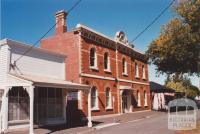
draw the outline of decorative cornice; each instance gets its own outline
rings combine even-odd
[[[84,38],[95,42],[98,43],[98,44],[108,48],[115,49],[119,50],[119,51],[128,55],[134,58],[134,59],[138,59],[146,62],[146,59],[144,53],[141,52],[135,49],[131,46],[123,43],[124,42],[117,41],[108,37],[105,35],[95,31],[95,30],[92,29],[80,24],[79,23],[76,27],[76,30],[79,31],[81,37],[82,36]]]

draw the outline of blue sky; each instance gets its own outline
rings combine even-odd
[[[68,31],[69,30],[73,29],[79,22],[108,36],[113,37],[117,31],[122,30],[126,33],[127,36],[130,41],[147,25],[158,15],[160,11],[164,9],[172,0],[83,0],[71,13],[67,18]],[[32,44],[42,36],[55,22],[54,16],[56,12],[62,9],[68,10],[77,0],[1,0],[1,38],[8,38],[31,44]],[[161,26],[166,23],[172,18],[176,15],[170,10],[164,13],[159,20],[151,26],[149,30],[148,30],[134,42],[135,47],[143,52],[147,50],[148,46],[152,40],[156,38],[159,34]],[[149,66],[149,74],[150,80],[152,80],[162,84],[165,78],[164,76],[156,77],[155,68],[154,66]],[[192,81],[197,87],[199,84],[197,77],[193,77]],[[50,36],[54,34],[54,30],[53,30],[46,36]]]

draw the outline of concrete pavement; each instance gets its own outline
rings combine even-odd
[[[93,131],[86,133],[87,134],[134,134],[132,133],[141,134],[186,134],[185,131],[179,131],[169,130],[168,127],[168,118],[167,113],[158,113],[154,116],[149,118],[145,118],[133,121],[124,122],[119,124],[114,125],[116,126],[107,127]],[[198,120],[200,120],[200,111],[198,111]],[[197,132],[199,131],[192,133],[187,133],[187,134],[200,134]]]
[[[105,126],[112,126],[109,124],[116,123],[122,123],[126,122],[140,119],[152,116],[159,113],[160,112],[148,111],[144,111],[142,112],[138,112],[125,114],[112,116],[100,119],[94,119],[93,122],[94,126],[93,128],[89,128],[86,126],[76,127],[72,128],[68,127],[65,125],[58,126],[44,127],[40,128],[36,127],[35,128],[34,130],[35,134],[81,134],[86,133],[92,131],[93,131],[97,128],[96,127],[102,128]],[[8,134],[28,134],[28,129],[19,129],[15,130],[12,130],[7,133]]]
[[[93,128],[89,128],[85,126],[72,128],[67,128],[66,125],[51,127],[35,128],[34,130],[35,134],[114,134],[134,134],[132,133],[141,134],[177,134],[177,133],[177,131],[168,130],[167,117],[167,113],[163,112],[149,111],[145,111],[147,112],[140,112],[125,114],[117,116],[109,117],[101,119],[95,119],[94,122],[94,126]],[[9,132],[8,134],[28,134],[28,133],[27,129],[23,130],[18,130]],[[198,111],[198,117],[200,117],[200,111]],[[178,134],[182,134],[183,133],[178,133]]]

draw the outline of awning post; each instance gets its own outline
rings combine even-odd
[[[29,134],[34,134],[34,130],[33,121],[33,112],[34,108],[33,110],[34,102],[34,86],[30,86],[29,88],[29,92],[30,104],[30,120],[29,118],[30,122]]]
[[[92,123],[91,110],[91,88],[88,92],[88,127],[92,127]]]
[[[7,132],[6,131],[8,127],[8,92],[10,87],[5,87],[3,96],[2,97],[2,116],[3,114],[2,119],[2,124],[3,132]]]

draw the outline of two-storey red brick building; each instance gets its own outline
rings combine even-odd
[[[41,47],[46,49],[60,53],[63,53],[67,55],[66,62],[66,74],[67,80],[74,82],[83,84],[87,84],[91,86],[91,91],[92,115],[94,116],[110,114],[116,114],[136,111],[141,110],[150,109],[150,95],[148,75],[148,66],[144,54],[134,49],[134,47],[128,43],[128,40],[123,32],[117,32],[115,37],[116,38],[112,39],[92,29],[80,24],[77,25],[76,28],[71,31],[67,31],[67,28],[65,20],[67,15],[64,11],[61,11],[56,14],[56,31],[54,36],[49,38],[41,40]],[[87,116],[87,102],[88,104],[87,94],[83,92],[78,93],[78,108],[84,112]]]

